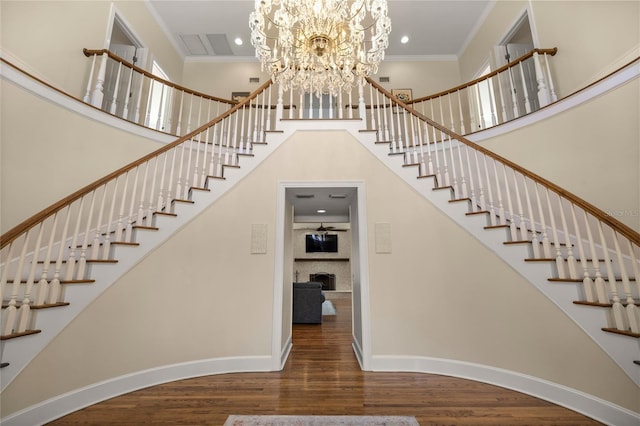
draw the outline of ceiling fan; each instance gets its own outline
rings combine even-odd
[[[344,232],[348,231],[348,229],[336,228],[337,227],[329,226],[325,227],[322,222],[321,224],[320,222],[320,226],[316,228],[306,228],[306,229],[324,233],[331,231],[332,232]]]

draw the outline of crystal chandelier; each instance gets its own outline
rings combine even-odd
[[[299,88],[307,92],[334,94],[344,86],[352,86],[356,80],[376,73],[379,64],[384,58],[384,52],[388,45],[388,35],[391,30],[391,22],[387,15],[387,0],[255,0],[255,10],[250,16],[251,42],[262,65],[262,70],[271,73],[273,81],[282,85],[284,89]]]

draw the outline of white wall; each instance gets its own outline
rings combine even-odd
[[[350,180],[366,182],[366,205],[368,234],[373,236],[376,223],[391,223],[392,253],[377,254],[372,239],[368,248],[373,355],[405,355],[443,358],[482,364],[538,377],[599,397],[640,412],[636,385],[570,319],[509,267],[440,212],[370,154],[346,132],[297,132],[240,183],[112,286],[56,338],[3,392],[2,416],[60,394],[104,380],[162,366],[223,357],[270,356],[271,350],[275,236],[269,233],[266,254],[250,255],[251,225],[259,222],[274,230],[278,184],[283,181],[311,181]]]

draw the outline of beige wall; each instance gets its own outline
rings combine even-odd
[[[462,230],[371,155],[346,132],[299,132],[281,145],[278,150],[224,196],[124,276],[73,321],[3,392],[2,416],[63,393],[110,378],[165,365],[219,357],[269,355],[271,351],[275,235],[269,232],[267,254],[250,255],[251,224],[262,223],[274,230],[278,184],[283,181],[307,181],[350,180],[366,182],[366,228],[371,238],[368,250],[371,302],[373,354],[439,357],[487,365],[535,376],[589,393],[636,411],[640,411],[636,385],[571,320],[510,268]],[[392,224],[392,254],[376,254],[373,248],[374,224],[380,222]]]
[[[182,58],[168,40],[149,11],[144,1],[118,1],[114,2],[98,0],[84,1],[19,1],[3,0],[1,4],[1,22],[0,29],[3,57],[13,60],[27,71],[32,73],[75,97],[82,98],[86,90],[87,78],[90,67],[90,61],[82,52],[83,48],[94,49],[102,49],[108,46],[108,29],[110,25],[112,3],[125,21],[130,25],[133,32],[149,50],[148,58],[156,58],[163,68],[174,81],[180,82],[182,78]]]
[[[254,91],[271,77],[260,71],[260,63],[256,62],[195,62],[187,61],[184,65],[184,86],[227,99],[231,98],[231,92],[238,91]],[[460,84],[460,79],[457,61],[423,61],[409,62],[389,61],[381,64],[378,73],[372,78],[378,83],[381,76],[390,77],[390,83],[380,83],[387,90],[403,88],[412,89],[414,98],[424,96],[453,87]],[[249,77],[259,77],[260,83],[249,83]]]
[[[157,142],[105,125],[53,104],[1,78],[0,117],[2,124],[0,129],[1,147],[0,164],[1,194],[0,213],[1,217],[0,232],[5,232],[29,217],[88,184],[162,146]]]
[[[559,97],[566,96],[604,76],[640,55],[640,1],[584,1],[580,0],[556,1],[537,0],[527,1],[512,1],[498,0],[473,39],[459,58],[461,81],[469,81],[489,59],[493,46],[498,45],[523,13],[529,9],[532,29],[538,38],[540,48],[549,48],[558,47],[558,53],[551,60],[556,92]]]
[[[640,91],[640,80],[635,79],[624,86],[572,109],[535,124],[488,140],[482,145],[553,182],[584,199],[640,233],[640,104],[638,95]]]

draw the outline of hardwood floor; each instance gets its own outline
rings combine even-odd
[[[222,425],[230,414],[380,415],[404,415],[415,416],[421,425],[444,425],[451,426],[474,425],[509,426],[526,425],[583,426],[601,424],[586,417],[561,407],[523,394],[498,387],[467,380],[428,374],[362,372],[351,349],[351,307],[349,298],[332,299],[337,311],[337,316],[325,316],[323,325],[294,325],[293,330],[293,349],[283,371],[268,373],[240,373],[219,375],[183,380],[147,388],[99,403],[54,421],[49,425],[136,425],[147,423],[162,425]]]

